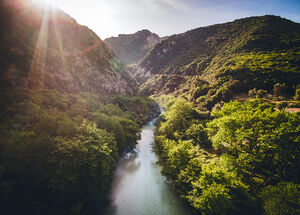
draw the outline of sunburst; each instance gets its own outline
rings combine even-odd
[[[48,41],[49,33],[49,26],[52,22],[55,37],[54,40],[57,44],[58,50],[60,56],[57,56],[61,59],[64,71],[66,70],[65,65],[65,56],[61,39],[61,34],[59,29],[57,28],[58,22],[56,15],[57,11],[55,7],[52,5],[50,0],[31,0],[40,6],[44,7],[44,13],[42,14],[42,18],[38,36],[35,47],[34,54],[32,60],[29,76],[29,79],[44,79],[45,66],[47,65],[46,60],[49,53]]]

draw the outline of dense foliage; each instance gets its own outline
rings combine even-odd
[[[300,209],[299,181],[300,169],[300,141],[299,137],[300,129],[300,115],[287,112],[283,110],[275,110],[275,106],[258,100],[247,101],[243,103],[237,101],[224,104],[222,108],[213,110],[210,118],[198,111],[190,104],[182,100],[171,100],[167,105],[167,113],[161,117],[161,121],[156,133],[156,140],[155,149],[159,156],[159,162],[163,167],[162,172],[176,187],[181,196],[193,206],[196,211],[202,214],[298,214]]]
[[[152,100],[140,97],[134,97],[116,96],[123,102],[121,106],[114,104],[115,98],[105,101],[100,99],[97,95],[89,93],[73,94],[63,94],[53,90],[35,90],[18,89],[2,91],[0,97],[0,190],[0,205],[1,211],[6,214],[95,214],[101,210],[105,204],[111,187],[112,176],[118,159],[118,154],[133,148],[139,138],[140,125],[147,120],[147,114],[153,107]],[[133,106],[137,107],[135,111],[125,109]]]

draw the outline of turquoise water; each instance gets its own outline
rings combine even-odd
[[[111,204],[107,210],[106,214],[109,215],[186,215],[191,214],[184,206],[160,172],[161,168],[157,163],[156,165],[157,157],[152,150],[152,145],[154,141],[154,134],[155,128],[152,121],[142,128],[141,139],[138,143],[136,154],[128,154],[120,161],[114,177],[112,193],[111,194]]]

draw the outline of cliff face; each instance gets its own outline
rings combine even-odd
[[[86,27],[80,25],[72,18],[60,10],[51,6],[33,4],[32,2],[24,0],[17,0],[11,1],[3,0],[0,5],[2,13],[0,17],[1,33],[0,60],[1,67],[0,71],[2,86],[17,88],[42,89],[56,89],[62,92],[79,92],[84,91],[106,95],[118,93],[131,95],[135,94],[136,90],[135,86],[124,70],[113,52],[95,33]]]
[[[300,79],[300,59],[299,55],[300,45],[300,24],[289,20],[274,16],[263,16],[261,17],[253,17],[241,19],[232,22],[194,29],[185,33],[171,36],[155,46],[141,62],[137,65],[133,71],[133,75],[137,80],[143,93],[147,95],[156,95],[165,94],[182,95],[191,101],[202,102],[206,103],[211,100],[206,106],[211,107],[216,101],[223,100],[229,100],[232,96],[247,92],[251,89],[261,89],[272,92],[274,85],[277,83],[285,87],[285,92],[292,96]]]
[[[135,64],[139,62],[143,57],[145,57],[151,48],[161,41],[161,39],[158,35],[147,30],[143,30],[137,32],[133,34],[121,34],[117,37],[114,37],[108,38],[104,40],[113,50],[116,54],[119,59],[125,64],[129,65],[130,64]]]

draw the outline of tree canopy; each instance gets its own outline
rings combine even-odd
[[[211,118],[206,118],[190,104],[181,100],[170,101],[167,105],[167,111],[156,132],[156,142],[155,149],[159,156],[159,163],[163,166],[162,172],[176,187],[181,196],[198,212],[202,214],[287,214],[295,214],[299,211],[300,203],[300,197],[298,193],[299,185],[300,123],[300,116],[295,113],[290,113],[283,110],[277,110],[275,106],[257,99],[244,102],[235,101],[224,104],[221,108],[212,110]],[[282,206],[277,205],[282,201]]]

